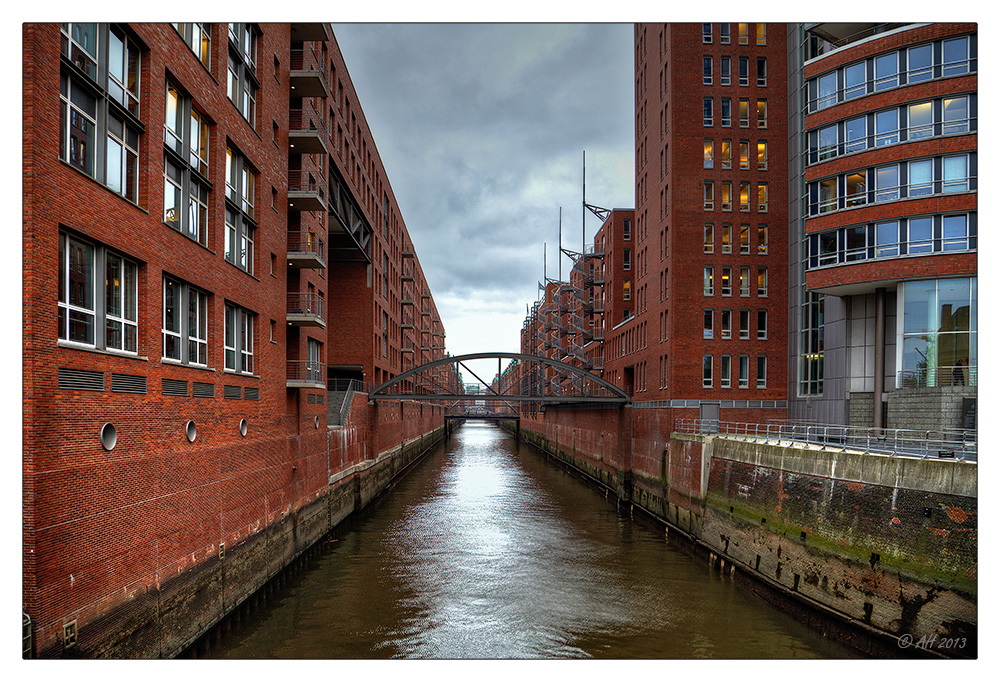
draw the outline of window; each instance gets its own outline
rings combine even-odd
[[[933,77],[933,44],[926,44],[916,47],[912,47],[907,50],[907,83],[914,83],[929,80]]]
[[[749,297],[750,293],[750,268],[745,266],[740,268],[740,297]]]
[[[750,202],[749,198],[750,186],[750,182],[740,182],[740,211],[747,212],[750,210]]]
[[[875,202],[893,201],[899,199],[899,169],[898,165],[892,165],[875,169]]]
[[[322,360],[322,350],[323,344],[319,341],[312,338],[307,338],[307,353],[306,380],[312,383],[325,383],[326,379],[326,369]]]
[[[712,266],[705,266],[703,274],[703,294],[706,296],[710,296],[714,295],[714,272]]]
[[[720,388],[731,388],[731,355],[722,355],[720,359]]]
[[[749,339],[750,317],[750,313],[749,309],[740,309],[740,322],[739,339]]]
[[[836,104],[837,100],[837,72],[835,71],[819,77],[816,82],[818,90],[818,94],[815,101],[815,110],[820,110]]]
[[[820,214],[836,210],[839,206],[838,199],[838,179],[835,177],[821,180],[819,184],[819,204],[818,208]]]
[[[899,226],[897,221],[881,223],[876,224],[876,249],[875,254],[876,258],[890,257],[899,255]]]
[[[867,90],[866,62],[863,61],[844,68],[844,99],[845,101],[865,95]]]
[[[849,120],[845,122],[845,153],[850,153],[858,151],[864,151],[867,147],[867,120],[865,115],[857,118]]]
[[[720,124],[724,127],[731,127],[731,98],[727,97],[722,97],[721,102]]]
[[[748,45],[748,23],[738,23],[738,41],[740,45]]]
[[[254,271],[254,253],[253,248],[256,223],[254,210],[256,174],[243,157],[231,147],[227,147],[226,168],[226,215],[225,238],[225,259],[252,275]]]
[[[714,253],[714,225],[710,223],[704,224],[704,230],[703,253]]]
[[[912,104],[907,107],[907,116],[908,120],[907,131],[907,140],[915,140],[933,136],[934,130],[933,102],[924,102],[922,103]]]
[[[703,314],[703,338],[708,339],[712,339],[713,337],[714,313],[712,309],[704,309]]]
[[[758,309],[757,330],[757,340],[766,340],[767,336],[767,309]]]
[[[720,84],[723,86],[727,86],[731,85],[731,57],[727,56],[722,56],[720,59]]]
[[[78,68],[64,66],[60,75],[60,159],[132,202],[137,201],[138,183],[138,139],[140,134],[139,105],[140,49],[119,29],[106,24],[75,23],[61,25],[62,54]]]
[[[711,388],[713,384],[713,357],[710,353],[703,355],[703,388]]]
[[[756,44],[759,46],[766,46],[766,35],[765,31],[766,25],[763,23],[756,23]]]
[[[137,353],[138,266],[134,262],[99,245],[86,242],[64,233],[59,234],[58,311],[58,339],[100,349]],[[97,287],[102,280],[106,284],[102,302]]]
[[[631,270],[631,250],[626,247],[623,251],[623,270]]]
[[[710,181],[704,181],[703,190],[703,206],[706,211],[714,210],[714,184]]]
[[[917,161],[911,161],[908,165],[908,196],[912,197],[929,195],[933,193],[934,179],[933,160],[928,159]]]
[[[891,53],[878,56],[874,59],[875,67],[875,92],[895,87],[899,84],[898,63],[898,53],[893,52]]]
[[[822,161],[836,157],[838,149],[838,131],[836,125],[831,125],[819,130],[818,135],[819,146],[818,153],[818,160]]]
[[[970,69],[969,40],[967,36],[943,41],[943,49],[942,76],[946,77],[969,73]]]
[[[890,110],[878,112],[875,116],[875,147],[891,144],[896,144],[899,140],[899,134],[898,109],[890,109]]]
[[[750,165],[749,158],[749,140],[741,140],[739,147],[739,168],[742,170],[748,170]]]
[[[965,250],[969,248],[968,220],[966,215],[956,215],[952,216],[944,216],[942,223],[942,248],[944,251],[955,250]]]
[[[866,172],[861,172],[853,173],[846,176],[846,206],[849,208],[867,204],[867,191]]]
[[[767,254],[768,242],[768,228],[767,224],[758,224],[757,235],[757,244],[758,246],[757,251],[758,255],[763,255]]]
[[[727,309],[721,310],[720,333],[720,337],[723,339],[731,339],[732,329],[731,310]]]
[[[968,156],[960,155],[958,156],[949,156],[943,158],[943,175],[942,192],[947,193],[968,191],[969,186]]]
[[[712,85],[713,79],[713,71],[712,56],[703,56],[703,85]]]
[[[767,68],[766,57],[758,56],[757,59],[757,87],[766,87],[767,83]]]
[[[757,100],[757,127],[763,129],[767,128],[767,105],[766,100]]]
[[[703,32],[702,39],[703,43],[709,44],[712,43],[712,23],[702,23],[703,28],[702,31]]]
[[[897,293],[897,318],[902,317],[901,333],[897,333],[897,343],[901,347],[901,367],[904,377],[916,375],[924,386],[949,385],[966,382],[965,371],[977,367],[977,278],[955,278],[936,280],[912,281],[903,283],[901,296]]]
[[[927,253],[933,251],[933,220],[930,216],[920,218],[912,218],[907,221],[907,250],[908,254]]]
[[[732,183],[728,181],[724,181],[722,184],[722,188],[721,207],[723,211],[731,211],[732,207]]]
[[[710,128],[713,124],[713,99],[709,97],[703,98],[703,125]]]
[[[229,39],[227,93],[229,98],[251,126],[255,128],[256,104],[258,85],[256,73],[257,39],[256,29],[250,24],[239,24],[229,23]]]
[[[193,106],[189,97],[185,96],[172,84],[168,82],[166,92],[166,102],[164,142],[167,152],[164,156],[164,185],[163,222],[205,246],[208,244],[208,164],[209,134],[208,125],[203,116]]]
[[[738,58],[738,84],[741,86],[749,86],[749,58],[744,56]]]
[[[625,218],[623,221],[623,240],[631,240],[631,219]]]
[[[714,162],[714,141],[707,138],[704,142],[704,168],[709,169],[713,168]]]
[[[721,23],[720,26],[720,44],[730,44],[730,36],[731,36],[729,23]]]
[[[739,366],[738,373],[739,388],[748,388],[749,384],[748,378],[749,364],[749,355],[739,355]]]
[[[757,146],[757,166],[758,170],[767,170],[767,141],[758,141]]]
[[[732,295],[732,268],[727,266],[722,268],[721,273],[721,294],[724,298]]]
[[[211,69],[211,24],[207,23],[173,23],[174,26],[182,38],[202,64],[207,68]]]
[[[766,388],[766,356],[762,355],[757,355],[757,365],[756,388],[761,389]]]
[[[768,293],[767,274],[767,267],[758,267],[757,293],[758,297],[767,297]]]
[[[943,117],[942,134],[946,134],[964,133],[969,131],[969,107],[968,97],[963,96],[955,98],[945,98],[943,101]]]
[[[722,169],[731,169],[731,140],[722,140],[720,147],[721,165]]]
[[[243,374],[253,374],[253,341],[254,313],[233,304],[225,303],[225,369]]]
[[[740,224],[740,248],[739,250],[740,254],[750,254],[750,243],[749,238],[750,224]]]
[[[628,301],[631,299],[631,284],[630,279],[624,279],[623,282],[623,300]],[[626,319],[628,317],[626,314]]]
[[[740,127],[749,127],[749,101],[746,97],[739,100],[739,123]]]
[[[731,224],[723,224],[722,229],[722,254],[731,253],[732,249],[732,231]]]
[[[207,350],[208,330],[208,295],[166,274],[163,280],[163,358],[192,365],[207,366],[208,362]]]

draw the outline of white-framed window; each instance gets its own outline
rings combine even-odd
[[[748,23],[738,23],[738,43],[741,45],[745,45],[749,44],[748,37]]]
[[[631,240],[631,219],[625,218],[623,221],[623,240]]]
[[[760,129],[767,129],[767,103],[765,99],[757,99],[757,127]]]
[[[933,78],[933,68],[934,64],[933,53],[933,46],[930,42],[923,45],[911,47],[907,49],[907,69],[906,80],[908,84],[929,80]]]
[[[896,164],[882,167],[875,169],[875,202],[893,201],[899,199],[899,166]]]
[[[721,296],[728,297],[732,295],[732,268],[728,266],[721,267]]]
[[[742,170],[748,170],[750,166],[749,155],[749,140],[741,140],[739,146],[739,168]]]
[[[767,151],[767,141],[757,141],[757,170],[767,170],[767,160],[768,156]]]
[[[739,317],[739,339],[749,339],[750,335],[750,309],[741,309]]]
[[[876,56],[874,62],[875,75],[874,88],[875,92],[877,92],[895,87],[899,84],[899,61],[897,52],[890,53]]]
[[[867,117],[863,116],[845,121],[845,153],[849,153],[866,150],[867,146]]]
[[[767,272],[767,267],[758,267],[758,272],[757,293],[758,297],[767,297],[768,293]]]
[[[138,196],[138,150],[142,124],[139,118],[139,79],[141,68],[141,50],[123,29],[115,25],[91,23],[62,23],[61,30],[63,60],[60,71],[60,159],[108,187],[112,191],[134,203]]]
[[[748,267],[744,266],[740,268],[740,297],[748,297],[750,294],[750,268]]]
[[[740,212],[749,212],[750,208],[750,182],[740,182]]]
[[[710,96],[703,98],[703,126],[710,127],[713,125],[713,120],[714,116],[713,111],[713,100]]]
[[[730,44],[731,38],[731,28],[729,23],[720,23],[720,44]]]
[[[731,56],[720,56],[720,85],[725,86],[731,85]]]
[[[705,139],[703,145],[703,152],[704,156],[703,163],[703,167],[707,169],[713,168],[714,164],[714,141],[710,139]]]
[[[907,195],[911,197],[931,195],[934,189],[934,163],[932,159],[924,159],[908,162],[908,182]]]
[[[758,224],[757,233],[757,251],[758,255],[766,255],[768,251],[768,224]]]
[[[758,309],[757,330],[757,339],[762,340],[767,340],[767,309]]]
[[[186,364],[201,366],[208,366],[208,294],[171,275],[163,275],[163,358]]]
[[[756,73],[756,82],[758,87],[766,87],[767,83],[767,66],[766,57],[758,55],[756,65],[757,70]]]
[[[844,78],[844,101],[860,97],[867,94],[867,83],[866,62],[862,61],[845,67],[843,72]]]
[[[166,88],[166,103],[164,137],[164,181],[163,222],[206,247],[208,243],[208,199],[209,129],[207,120],[193,105],[191,99],[172,83],[168,81]]]
[[[722,253],[727,254],[732,252],[732,228],[731,224],[725,223],[722,226]]]
[[[731,98],[727,97],[721,98],[720,117],[720,125],[723,127],[731,127],[732,123],[731,108]]]
[[[254,239],[256,224],[254,208],[256,179],[256,173],[241,154],[231,147],[227,147],[226,168],[226,194],[225,259],[250,274],[254,274]]]
[[[739,355],[738,381],[738,385],[741,389],[749,387],[749,355]]]
[[[932,137],[934,133],[934,121],[933,102],[929,101],[909,104],[906,108],[907,118],[907,140],[915,140],[925,138]]]
[[[732,165],[732,152],[731,154],[732,145],[731,140],[725,139],[721,141],[720,149],[721,165],[722,169],[731,169]]]
[[[708,296],[714,295],[714,271],[713,266],[705,266],[703,272],[703,295]]]
[[[326,379],[326,369],[322,360],[322,352],[323,344],[315,338],[307,338],[307,354],[306,381],[313,383],[325,383]]]
[[[875,114],[875,147],[892,144],[899,143],[899,120],[898,109],[893,108],[888,110],[880,111]]]
[[[745,128],[749,127],[749,98],[740,98],[738,106],[739,108],[738,114],[739,120],[739,127]]]
[[[957,250],[967,250],[969,247],[969,225],[968,216],[964,214],[957,215],[945,215],[942,220],[942,251]]]
[[[721,311],[720,322],[720,339],[732,339],[732,311],[729,309],[724,309]]]
[[[816,83],[818,92],[816,96],[813,100],[814,104],[814,110],[821,110],[837,103],[838,92],[837,79],[837,72],[833,71],[817,78]]]
[[[722,354],[720,360],[720,388],[731,388],[731,356],[727,354]]]
[[[945,77],[965,74],[970,72],[970,66],[971,62],[970,53],[970,42],[968,37],[966,36],[943,41],[942,48],[942,76]]]
[[[757,365],[756,388],[761,389],[766,388],[766,383],[767,373],[766,369],[767,365],[766,361],[767,359],[765,355],[757,355],[757,360],[756,361]]]
[[[749,86],[749,58],[745,56],[738,57],[738,86]]]
[[[710,223],[706,223],[704,226],[703,253],[714,253],[714,224]]]
[[[243,308],[226,302],[225,309],[225,369],[243,374],[253,374],[254,322],[255,314]]]
[[[943,178],[942,185],[942,193],[963,192],[969,190],[969,156],[964,155],[947,156],[943,158],[942,163]]]
[[[703,85],[712,85],[713,79],[713,60],[711,56],[705,55],[703,58]]]
[[[739,254],[750,254],[750,240],[749,236],[750,230],[750,226],[747,222],[740,225],[740,232],[739,236],[740,240]]]
[[[182,38],[198,59],[206,68],[211,69],[211,30],[212,24],[201,22],[193,23],[172,23]]]
[[[93,348],[134,354],[138,353],[138,266],[135,262],[96,243],[92,243],[60,231],[59,238],[58,310],[58,337],[61,341]],[[103,293],[98,288],[98,282],[105,282]]]
[[[875,257],[880,258],[897,256],[900,252],[899,225],[898,221],[888,221],[890,222],[877,223],[875,227],[875,238],[876,244]]]
[[[714,311],[710,307],[703,310],[703,338],[712,340],[714,332]]]
[[[631,269],[631,250],[627,248],[623,248],[623,270],[627,271]]]
[[[703,355],[703,388],[712,388],[713,384],[713,357],[710,353]]]
[[[709,211],[714,210],[714,185],[712,181],[704,181],[703,188],[703,207],[705,211]]]
[[[710,44],[713,40],[712,29],[712,23],[702,23],[702,42],[706,44]]]
[[[721,207],[722,211],[732,211],[732,183],[729,181],[723,181],[721,188],[722,192],[721,201]]]

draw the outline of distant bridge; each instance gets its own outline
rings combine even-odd
[[[591,404],[611,407],[631,403],[631,398],[618,387],[582,368],[549,358],[519,353],[483,352],[442,358],[411,369],[376,387],[369,394],[369,401],[405,400],[462,402],[473,401],[501,401],[505,403],[529,402],[551,404]],[[498,361],[498,374],[502,377],[501,386],[497,387],[479,377],[466,363],[475,360],[493,360]],[[462,369],[477,379],[486,389],[481,393],[468,393],[460,382],[455,380]],[[504,360],[514,360],[513,371],[509,365],[506,372],[500,372],[500,363]]]

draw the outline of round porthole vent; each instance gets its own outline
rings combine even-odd
[[[190,442],[194,442],[197,437],[197,428],[193,420],[189,420],[186,424],[185,430],[187,439]]]
[[[246,436],[248,429],[247,421],[244,417],[240,422],[239,428],[241,436]]]
[[[113,424],[109,423],[105,423],[102,428],[100,434],[101,444],[105,450],[110,451],[114,449],[117,441],[117,433]]]
[[[320,421],[318,416],[315,416],[314,418],[314,422],[315,428],[319,428],[319,425]]]

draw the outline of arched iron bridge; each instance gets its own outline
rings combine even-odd
[[[527,402],[550,404],[601,404],[610,407],[631,403],[631,398],[618,387],[582,368],[549,358],[519,353],[497,352],[484,352],[447,357],[427,363],[404,372],[371,390],[369,400],[373,402],[391,400],[442,401],[501,401],[506,403]],[[484,381],[465,364],[472,360],[493,360],[498,362],[499,385]],[[449,381],[447,376],[456,377],[461,367],[485,386],[485,393],[469,393],[453,379]],[[504,360],[516,361],[516,365],[509,365],[507,371],[501,372],[499,365]],[[449,366],[455,370],[450,374]]]

